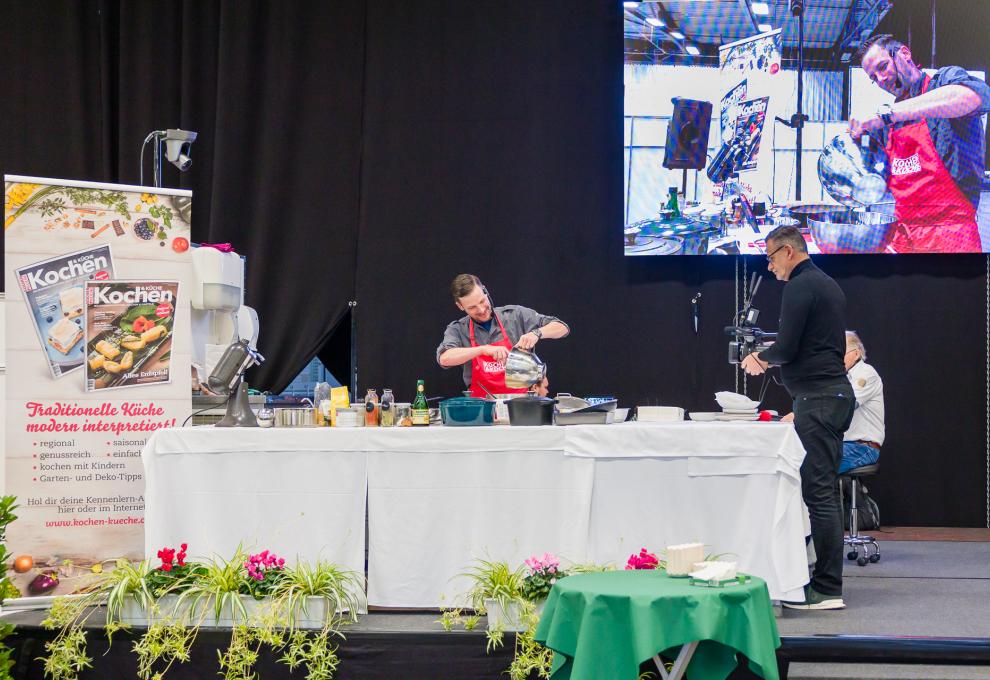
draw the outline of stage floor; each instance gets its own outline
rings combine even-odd
[[[786,610],[777,620],[780,636],[840,635],[973,637],[990,639],[990,547],[990,542],[889,540],[880,532],[882,561],[863,567],[846,561],[844,595],[847,606],[845,610],[817,612]],[[505,648],[486,656],[483,631],[445,633],[437,622],[437,612],[372,611],[346,630],[347,639],[341,645],[342,661],[337,679],[391,677],[416,678],[500,678],[512,652]],[[910,666],[907,665],[791,663],[789,679],[865,678],[878,679],[926,678],[969,679],[990,677],[990,667]],[[41,678],[40,663],[28,659],[42,655],[39,645],[49,634],[39,629],[42,612],[4,612],[3,618],[21,628],[13,643],[26,646],[15,678]],[[118,638],[109,657],[96,656],[97,671],[113,657],[117,659],[114,669],[85,674],[83,678],[126,678],[130,641]],[[215,651],[203,655],[204,670],[197,672],[190,666],[173,668],[168,677],[183,678],[215,677]],[[223,644],[223,633],[204,633],[203,644]],[[260,677],[290,677],[273,665]],[[100,653],[102,643],[93,636],[92,651]]]

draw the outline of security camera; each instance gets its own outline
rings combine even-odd
[[[192,165],[192,160],[190,156],[191,150],[191,145],[197,137],[197,133],[195,132],[178,129],[168,129],[164,139],[166,150],[165,154],[168,161],[181,171],[187,170]]]

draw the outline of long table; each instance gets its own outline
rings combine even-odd
[[[225,429],[202,427],[160,430],[149,439],[142,455],[146,474],[146,552],[153,556],[162,546],[188,542],[192,555],[230,555],[238,547],[272,550],[290,559],[326,559],[368,576],[368,604],[389,607],[436,607],[456,604],[468,585],[462,574],[475,557],[519,564],[528,556],[549,551],[575,563],[613,563],[621,568],[631,553],[686,542],[704,541],[709,551],[739,561],[739,569],[765,579],[772,599],[797,599],[808,579],[799,473],[804,451],[791,424],[681,422],[554,427]]]

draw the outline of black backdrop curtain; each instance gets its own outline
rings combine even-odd
[[[284,2],[52,0],[28,4],[2,0],[0,172],[137,183],[139,143],[150,130],[176,126],[199,131],[190,172],[181,175],[166,165],[165,184],[194,189],[194,238],[208,242],[230,241],[248,260],[247,298],[262,317],[261,351],[271,358],[253,377],[253,385],[282,389],[314,355],[341,352],[348,300],[357,300],[359,389],[392,387],[400,399],[411,399],[416,378],[425,378],[430,395],[451,395],[461,389],[460,372],[441,370],[432,358],[445,324],[458,314],[446,292],[453,275],[466,270],[483,277],[497,304],[518,303],[561,316],[574,330],[567,340],[542,342],[538,352],[550,365],[552,390],[617,395],[624,404],[659,403],[712,411],[714,390],[733,389],[738,377],[726,361],[724,327],[734,312],[736,269],[764,268],[762,258],[624,258],[618,232],[622,211],[622,12],[620,2],[463,0]],[[844,257],[818,258],[849,296],[850,325],[860,331],[887,388],[888,436],[882,474],[873,486],[888,524],[986,526],[986,264],[985,256]],[[780,285],[767,280],[757,300],[767,329],[776,326]],[[966,28],[941,23],[937,30],[957,52]],[[957,61],[971,67],[986,62],[982,37],[971,53],[958,53]],[[790,410],[782,388],[770,386],[767,406]],[[701,332],[692,328],[690,299],[701,291]],[[920,3],[898,3],[887,23],[905,19],[899,9]]]
[[[246,295],[263,320],[259,345],[270,360],[253,374],[251,384],[280,391],[322,347],[347,311],[347,301],[353,298],[358,217],[364,65],[365,8],[363,3],[210,1],[194,0],[152,2],[45,0],[35,3],[1,2],[0,43],[4,93],[0,100],[0,170],[5,173],[138,184],[140,143],[151,130],[177,127],[197,131],[191,171],[181,174],[166,162],[163,183],[193,189],[193,239],[202,242],[229,242],[248,258]],[[145,157],[144,182],[151,185],[151,158]]]

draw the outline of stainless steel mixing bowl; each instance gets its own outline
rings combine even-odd
[[[818,176],[824,188],[835,200],[849,207],[869,206],[889,199],[886,180],[888,173],[887,157],[883,150],[866,147],[854,141],[849,134],[843,133],[834,137],[823,150],[818,161]]]

